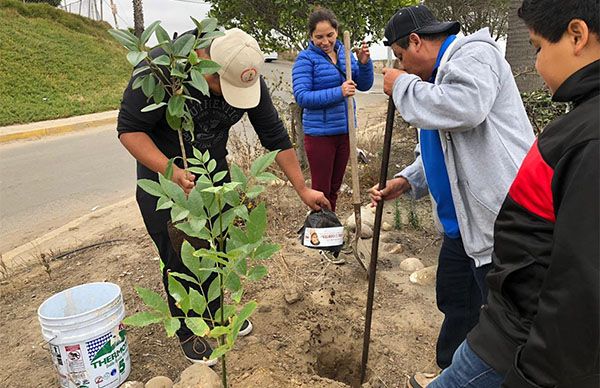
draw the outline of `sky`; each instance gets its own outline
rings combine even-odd
[[[142,0],[144,13],[144,22],[146,26],[157,20],[161,20],[161,26],[167,30],[171,36],[175,32],[180,33],[194,28],[194,25],[190,18],[192,16],[199,20],[205,18],[210,8],[210,4],[206,2],[198,0]],[[132,0],[113,0],[117,8],[117,22],[119,28],[133,27],[133,19]],[[388,49],[381,44],[374,44],[370,47],[372,58],[376,60],[383,60],[387,59]],[[103,4],[103,19],[114,26],[114,19],[110,9],[110,0],[95,0],[99,9],[101,1]],[[79,13],[79,1],[75,0],[62,0],[63,5],[71,3],[70,8],[70,12]],[[94,0],[80,0],[82,5],[81,12],[82,16],[88,16],[88,4],[93,3]],[[499,42],[503,50],[506,42]]]

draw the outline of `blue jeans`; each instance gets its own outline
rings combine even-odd
[[[497,372],[474,353],[465,339],[454,353],[451,366],[443,371],[440,376],[428,385],[427,388],[499,388],[505,377]]]
[[[491,267],[490,263],[476,268],[474,261],[466,254],[461,238],[453,239],[445,235],[439,255],[436,283],[436,297],[438,309],[444,314],[444,319],[440,329],[436,349],[436,360],[439,367],[443,370],[451,365],[453,355],[458,347],[465,339],[467,334],[478,322],[481,306],[486,302],[488,289],[484,281],[485,277]]]

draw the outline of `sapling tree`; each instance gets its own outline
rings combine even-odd
[[[182,312],[183,316],[171,316],[166,299],[150,289],[135,287],[148,310],[125,318],[124,322],[131,326],[163,325],[168,336],[173,336],[180,327],[182,319],[195,336],[214,338],[218,344],[211,354],[211,359],[221,357],[223,386],[227,387],[225,354],[233,348],[241,327],[257,306],[257,301],[243,302],[245,282],[259,280],[267,275],[267,268],[261,263],[279,250],[279,246],[266,240],[267,214],[264,203],[256,203],[256,199],[266,189],[260,184],[277,178],[267,170],[275,159],[277,151],[270,152],[253,161],[247,176],[238,165],[232,164],[229,179],[226,171],[217,171],[217,161],[211,159],[209,152],[193,148],[193,155],[189,158],[185,150],[182,132],[187,131],[194,136],[194,124],[188,103],[195,100],[190,94],[190,86],[208,96],[208,86],[203,76],[217,71],[220,66],[212,61],[199,59],[195,50],[209,45],[213,38],[221,35],[214,19],[207,19],[200,22],[192,18],[199,31],[198,37],[187,33],[173,42],[158,22],[153,23],[138,37],[125,30],[111,30],[110,33],[128,49],[127,59],[135,67],[133,89],[141,88],[150,104],[141,110],[146,112],[166,106],[165,115],[170,127],[178,132],[184,169],[197,175],[195,186],[187,196],[182,188],[171,180],[175,158],[170,160],[164,175],[160,173],[158,181],[139,179],[138,184],[142,189],[158,198],[156,210],[169,210],[173,225],[187,236],[181,247],[181,258],[189,273],[168,272],[168,291]],[[164,54],[152,58],[145,46],[153,32]],[[196,250],[188,240],[199,239],[205,242],[204,247]],[[221,307],[215,312],[210,311],[207,304],[218,299]],[[210,282],[207,293],[200,287],[204,282]],[[198,287],[185,287],[181,281]],[[249,210],[248,202],[254,205]]]

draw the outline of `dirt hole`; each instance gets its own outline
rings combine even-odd
[[[312,339],[316,339],[316,345],[314,369],[319,376],[347,384],[352,387],[360,387],[361,383],[360,379],[361,359],[362,348],[358,342],[352,339],[340,330],[335,330],[329,329],[319,333]],[[365,381],[369,381],[371,371],[367,369]]]

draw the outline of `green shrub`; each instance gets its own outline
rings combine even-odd
[[[52,6],[56,7],[60,5],[61,1],[62,0],[24,0],[25,3],[46,3]]]
[[[520,94],[521,95],[525,108],[536,136],[540,133],[546,125],[556,118],[564,114],[568,108],[568,104],[564,103],[557,103],[552,101],[552,96],[547,89],[543,89],[532,92]]]

